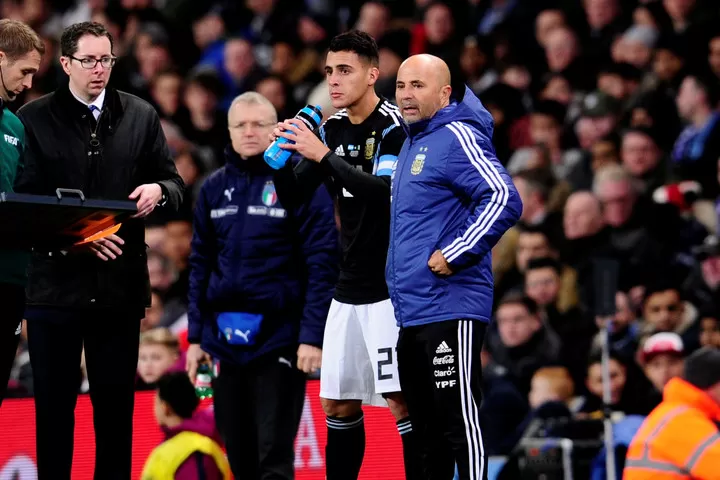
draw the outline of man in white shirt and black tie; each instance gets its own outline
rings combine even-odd
[[[132,428],[135,371],[137,363],[140,322],[150,298],[143,220],[156,206],[177,209],[181,202],[184,186],[178,174],[154,109],[144,100],[106,87],[115,61],[112,36],[101,24],[86,22],[69,26],[61,36],[61,63],[70,84],[24,106],[17,112],[27,129],[26,165],[17,182],[16,191],[44,195],[54,195],[56,188],[80,189],[87,198],[137,201],[138,214],[124,223],[117,234],[68,252],[34,251],[29,271],[26,317],[36,407],[38,478],[70,479],[73,449],[74,411],[80,380],[80,359],[84,345],[96,435],[96,458],[95,479],[129,479],[131,474]]]

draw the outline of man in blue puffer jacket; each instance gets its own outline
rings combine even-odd
[[[273,181],[273,171],[261,157],[269,143],[269,134],[277,122],[275,109],[266,98],[254,92],[248,92],[234,99],[228,115],[231,143],[226,150],[226,165],[208,178],[202,186],[195,209],[190,271],[187,367],[192,380],[200,363],[219,360],[219,374],[213,383],[216,424],[225,443],[231,467],[235,478],[261,478],[294,479],[294,440],[303,408],[306,376],[320,367],[324,327],[338,274],[339,244],[332,201],[326,190],[318,188],[309,204],[296,208],[285,208],[278,200]]]
[[[400,330],[397,353],[400,380],[422,453],[427,478],[452,478],[456,462],[460,480],[480,480],[488,475],[477,410],[481,399],[481,372],[480,353],[493,302],[493,277],[491,267],[491,249],[502,235],[519,220],[522,209],[521,200],[508,174],[497,160],[491,141],[493,130],[492,116],[467,87],[460,102],[451,100],[450,72],[443,60],[429,55],[417,55],[406,60],[397,72],[396,99],[405,122],[408,136],[398,157],[392,180],[391,227],[386,277]]]

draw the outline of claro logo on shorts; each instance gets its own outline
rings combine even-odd
[[[454,363],[454,355],[446,355],[442,357],[434,357],[433,360],[433,365],[445,365]]]
[[[454,375],[455,371],[455,370],[454,366],[451,366],[446,369],[448,370],[435,370],[434,372],[434,376],[437,377],[445,377],[449,376]]]

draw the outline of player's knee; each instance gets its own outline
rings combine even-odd
[[[333,417],[348,417],[356,415],[361,411],[361,401],[353,400],[334,400],[321,398],[321,403],[326,416]]]
[[[405,418],[409,416],[406,403],[402,394],[398,392],[394,393],[388,393],[383,395],[387,402],[389,408],[391,412],[396,420],[400,420]]]

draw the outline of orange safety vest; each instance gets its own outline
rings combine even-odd
[[[630,444],[622,480],[720,480],[720,432],[715,422],[720,421],[720,406],[704,392],[680,378],[674,378],[665,386],[663,394],[663,402],[651,412]]]

